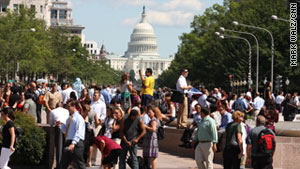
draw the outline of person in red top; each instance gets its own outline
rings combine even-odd
[[[111,169],[113,166],[113,164],[116,164],[119,156],[121,154],[122,150],[121,146],[111,139],[105,136],[97,136],[95,140],[95,143],[97,147],[98,147],[102,154],[102,156],[101,165],[102,165],[104,169]]]

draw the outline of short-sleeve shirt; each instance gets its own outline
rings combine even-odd
[[[96,139],[95,144],[96,142],[96,146],[100,149],[100,143],[102,139],[105,143],[105,146],[103,152],[104,157],[105,157],[109,156],[112,150],[116,150],[118,149],[122,150],[121,146],[111,139],[106,137],[107,136],[97,136]]]
[[[57,91],[58,92],[53,93],[51,92],[47,92],[44,98],[44,100],[46,103],[47,101],[50,108],[51,109],[55,109],[57,104],[57,103],[62,102],[62,97],[61,93]]]
[[[188,86],[187,83],[186,79],[182,74],[177,81],[176,86],[177,91],[181,92],[182,93],[187,93],[188,90],[187,89],[183,90],[182,87],[187,87]]]
[[[144,82],[145,89],[144,87],[142,90],[142,94],[145,94],[153,96],[153,92],[155,83],[154,80],[153,76],[149,76],[148,78],[147,76]]]
[[[263,125],[256,127],[254,128],[250,131],[246,140],[247,145],[251,145],[252,147],[251,152],[251,156],[257,157],[264,156],[266,155],[262,154],[259,154],[258,151],[258,135],[259,135],[261,131],[265,129],[265,126],[261,126]],[[272,130],[270,130],[273,135],[275,136],[275,135]]]
[[[236,138],[238,137],[236,136],[238,133],[242,134],[242,129],[241,125],[237,123],[232,122],[230,123],[226,126],[226,142],[225,146],[228,146],[231,141],[232,138],[235,133]]]
[[[27,113],[33,117],[35,118],[36,121],[37,119],[37,115],[36,111],[37,113],[36,103],[31,99],[27,99],[24,104],[24,108],[27,109]]]
[[[10,128],[15,126],[14,125],[14,124],[12,120],[9,121],[4,125],[2,133],[3,139],[2,143],[2,147],[9,148],[10,148],[11,136],[10,132],[9,131]]]

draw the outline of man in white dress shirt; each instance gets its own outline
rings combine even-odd
[[[55,135],[55,139],[56,157],[56,168],[58,168],[61,160],[62,156],[64,141],[64,135],[60,128],[60,127],[55,125],[57,121],[59,121],[63,124],[66,125],[66,122],[70,115],[68,110],[64,108],[63,107],[62,103],[58,103],[57,106],[57,108],[52,110],[50,113],[50,115],[49,122],[52,127],[55,126],[54,129]]]
[[[199,97],[198,102],[200,104],[201,108],[208,108],[210,104],[207,100],[206,100],[209,94],[207,89],[203,89],[203,94]]]
[[[178,91],[184,95],[184,99],[183,103],[180,103],[179,106],[179,111],[177,117],[177,127],[178,129],[182,129],[186,128],[187,124],[187,120],[188,106],[187,94],[188,90],[192,89],[192,86],[188,85],[187,84],[186,78],[188,75],[188,70],[186,69],[182,69],[181,74],[181,75],[177,81],[176,86],[177,91]]]
[[[67,104],[66,103],[70,98],[71,91],[72,92],[74,92],[76,96],[77,100],[78,98],[79,100],[77,92],[74,90],[73,90],[71,85],[66,83],[64,84],[63,85],[63,90],[61,94],[62,94],[63,104]]]
[[[260,97],[260,93],[258,92],[256,92],[253,104],[254,114],[254,119],[255,121],[262,107],[264,106],[265,100]]]
[[[95,134],[98,134],[101,129],[102,125],[103,124],[106,117],[106,105],[104,101],[101,101],[100,97],[101,95],[99,90],[94,90],[93,98],[93,102],[91,104],[91,111],[97,112],[96,113],[99,120],[100,125],[97,126],[97,128],[95,128]],[[93,155],[92,164],[95,165],[96,165],[96,159],[98,151],[98,149],[94,147],[93,148]]]
[[[282,109],[281,104],[284,100],[284,93],[282,90],[279,95],[277,95],[275,100],[276,104],[276,109],[280,112],[282,112]]]

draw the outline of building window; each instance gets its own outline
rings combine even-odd
[[[30,9],[33,11],[35,11],[36,7],[35,5],[31,5]]]
[[[94,51],[96,55],[97,53],[96,49],[95,51]]]
[[[56,19],[57,19],[57,10],[51,10],[51,18]]]
[[[43,5],[40,5],[40,13],[43,13]]]
[[[87,44],[88,49],[89,48],[89,44]]]
[[[65,10],[60,10],[59,13],[59,19],[66,19],[67,17],[67,11]]]
[[[91,44],[91,48],[93,48],[93,44]]]
[[[24,9],[24,4],[21,4],[19,5],[20,9]]]
[[[13,7],[14,11],[18,11],[19,6],[17,5],[19,4],[13,4]]]

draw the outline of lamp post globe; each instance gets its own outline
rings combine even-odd
[[[215,32],[215,35],[220,36],[221,35],[220,32]]]
[[[272,15],[271,18],[275,20],[279,19],[278,18],[276,15]]]
[[[244,78],[243,84],[244,86],[248,83],[247,82]]]
[[[220,29],[220,31],[224,32],[225,30],[225,28],[223,27],[218,28]]]
[[[240,24],[236,21],[233,21],[232,24],[236,26]]]
[[[288,86],[290,83],[289,79],[287,78],[285,82],[286,85]]]

